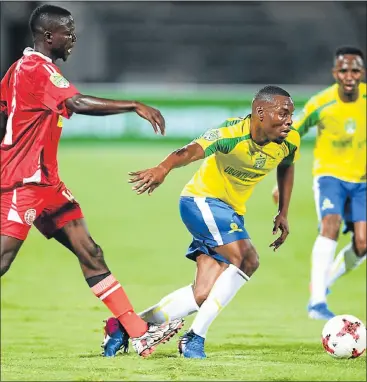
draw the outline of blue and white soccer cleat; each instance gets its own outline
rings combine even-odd
[[[207,357],[204,351],[204,346],[205,338],[202,337],[196,334],[192,331],[188,331],[181,337],[179,341],[178,346],[179,353],[185,357],[185,358],[204,359]]]
[[[309,318],[313,319],[322,320],[328,320],[334,317],[335,315],[334,313],[329,310],[327,304],[325,303],[319,303],[312,306],[310,304],[308,307],[308,314]]]
[[[128,353],[129,349],[129,337],[126,331],[115,317],[111,317],[105,321],[104,334],[104,340],[102,344],[103,352],[102,350],[102,355],[106,357],[113,357],[120,351],[124,353]]]

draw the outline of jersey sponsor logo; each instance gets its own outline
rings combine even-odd
[[[71,85],[70,84],[60,73],[55,72],[50,75],[50,80],[56,87],[61,88],[67,88]]]
[[[228,230],[229,235],[231,233],[238,232],[242,232],[244,231],[240,228],[239,228],[237,224],[233,222],[233,223],[230,224],[230,228],[231,228],[229,232]]]
[[[203,139],[207,140],[208,141],[214,141],[220,138],[221,135],[219,129],[213,129],[208,131],[203,134]]]
[[[237,170],[230,166],[227,166],[224,171],[226,173],[233,176],[238,179],[242,181],[245,181],[257,178],[266,175],[262,173],[260,174],[248,171],[243,171]]]
[[[29,209],[25,212],[24,217],[25,222],[29,225],[32,225],[36,217],[36,210],[34,209]]]
[[[331,199],[325,198],[323,201],[321,209],[324,210],[328,209],[332,209],[336,206],[329,200]]]
[[[255,160],[254,166],[253,167],[257,169],[263,168],[266,162],[266,155],[260,153],[258,157]]]
[[[345,121],[345,125],[344,125],[346,133],[349,134],[354,134],[356,130],[356,123],[354,119],[353,118],[349,118]]]
[[[333,147],[338,148],[351,148],[352,146],[352,138],[349,138],[346,140],[332,141],[332,143]]]
[[[63,124],[63,120],[62,116],[59,116],[58,118],[57,127],[58,127],[62,128]]]

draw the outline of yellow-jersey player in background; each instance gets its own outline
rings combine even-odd
[[[364,75],[364,54],[358,49],[350,47],[343,47],[336,50],[333,72],[336,84],[313,96],[306,104],[292,126],[303,136],[313,126],[317,126],[317,132],[313,168],[314,184],[313,186],[317,212],[320,224],[320,231],[313,248],[310,291],[311,295],[308,308],[310,318],[319,319],[329,319],[335,315],[327,308],[326,299],[328,289],[341,275],[363,263],[366,258],[366,145],[366,83],[361,82]],[[342,218],[348,230],[353,232],[352,240],[334,259]],[[273,196],[277,202],[277,190],[274,190]]]
[[[250,240],[244,224],[245,205],[255,186],[259,182],[272,170],[277,168],[278,184],[280,192],[279,211],[274,220],[274,235],[280,228],[281,234],[270,246],[276,250],[284,241],[288,234],[287,216],[294,176],[294,162],[298,157],[300,141],[299,133],[291,128],[294,106],[290,95],[284,90],[275,86],[267,86],[257,93],[252,103],[252,114],[244,118],[230,118],[217,128],[211,129],[188,145],[172,153],[157,166],[147,170],[130,173],[132,177],[130,183],[137,183],[133,188],[139,194],[146,192],[150,193],[161,184],[172,169],[183,166],[200,159],[205,159],[189,183],[185,186],[180,199],[180,211],[182,220],[194,238],[186,255],[190,259],[196,261],[197,268],[194,285],[185,286],[163,298],[159,303],[143,312],[140,316],[148,322],[163,322],[198,312],[189,331],[179,341],[179,350],[186,358],[205,358],[204,342],[208,328],[219,313],[250,278],[259,266],[258,255]]]

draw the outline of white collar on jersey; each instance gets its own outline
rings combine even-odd
[[[33,48],[27,47],[23,52],[23,53],[25,56],[36,55],[44,59],[49,62],[52,62],[51,58],[48,57],[39,52],[36,52]]]

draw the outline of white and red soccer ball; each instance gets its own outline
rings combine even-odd
[[[325,325],[322,332],[322,344],[326,352],[333,357],[338,358],[357,358],[365,352],[366,348],[366,328],[361,320],[351,315],[338,315],[329,320]]]

